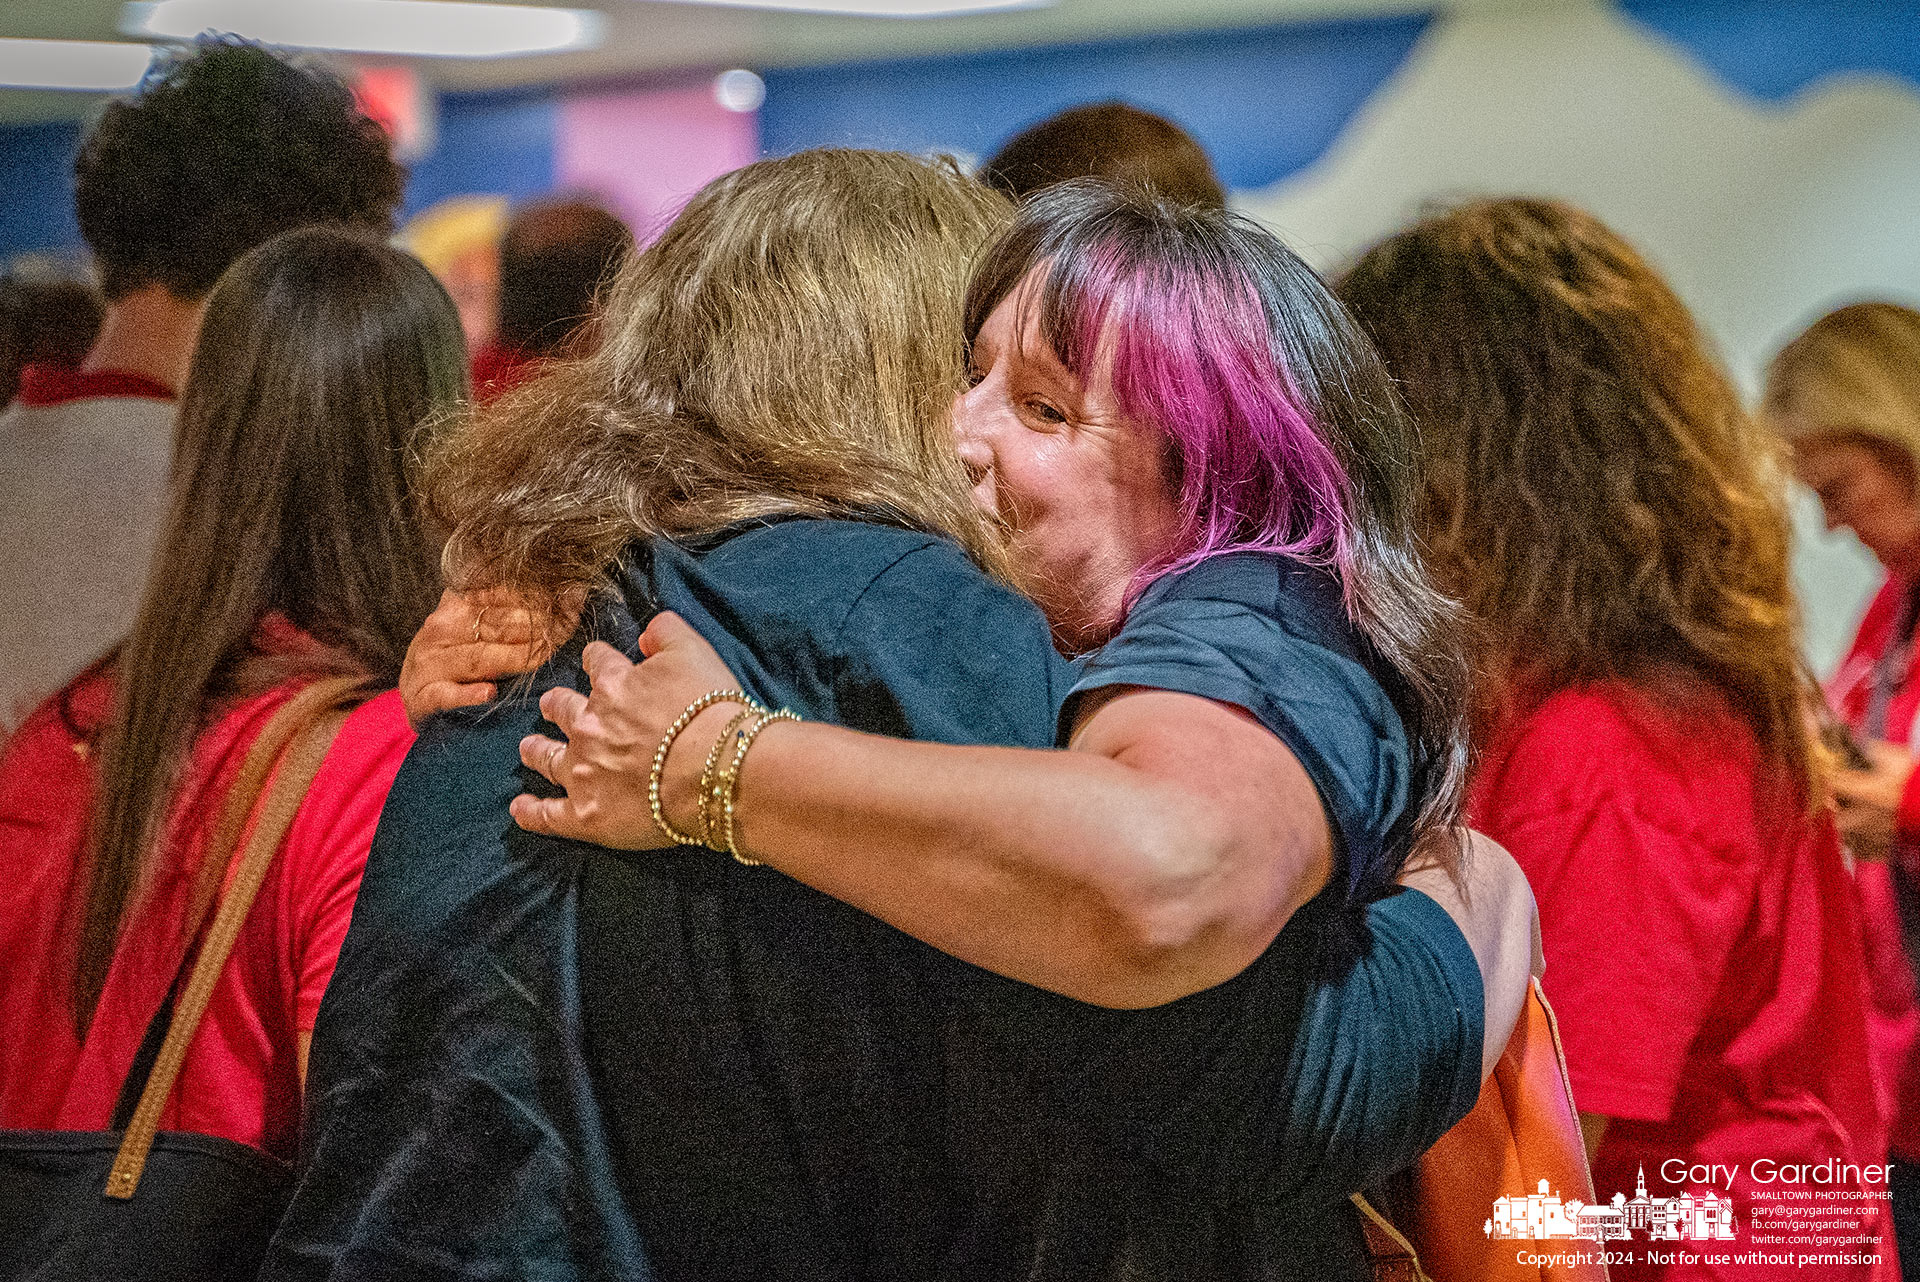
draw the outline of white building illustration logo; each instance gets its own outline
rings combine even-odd
[[[1649,1197],[1642,1166],[1634,1199],[1616,1191],[1609,1204],[1586,1205],[1577,1199],[1565,1203],[1543,1178],[1536,1193],[1520,1197],[1503,1196],[1495,1200],[1492,1217],[1485,1222],[1484,1231],[1492,1239],[1578,1239],[1600,1243],[1642,1236],[1651,1240],[1699,1241],[1732,1240],[1735,1236],[1733,1200],[1709,1190],[1699,1197],[1685,1191],[1678,1197]]]

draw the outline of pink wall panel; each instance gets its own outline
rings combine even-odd
[[[756,114],[730,111],[719,106],[707,81],[683,88],[573,95],[562,97],[555,149],[556,186],[559,191],[598,194],[629,222],[643,242],[661,230],[691,195],[712,178],[759,158]]]

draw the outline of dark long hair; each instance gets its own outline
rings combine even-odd
[[[1348,272],[1338,291],[1373,336],[1404,389],[1426,444],[1420,520],[1437,572],[1483,621],[1483,665],[1500,678],[1487,692],[1515,712],[1561,688],[1600,678],[1647,678],[1680,667],[1725,693],[1749,721],[1764,752],[1815,799],[1817,765],[1803,712],[1810,694],[1800,662],[1781,471],[1773,441],[1753,423],[1686,307],[1631,246],[1593,216],[1560,202],[1503,198],[1472,203],[1427,219],[1374,247]]]
[[[102,735],[89,867],[83,871],[72,1001],[76,1023],[83,1031],[97,1005],[127,911],[160,858],[175,794],[196,737],[225,703],[293,674],[285,664],[262,664],[251,646],[261,620],[276,612],[325,647],[305,662],[319,670],[361,671],[377,682],[394,683],[408,642],[438,598],[437,544],[419,516],[413,477],[420,433],[465,397],[462,333],[452,303],[430,273],[412,258],[349,232],[314,228],[282,234],[238,259],[211,294],[179,412],[170,509],[135,626],[119,652],[113,710]]]
[[[1417,839],[1455,822],[1468,767],[1470,675],[1462,641],[1465,612],[1428,577],[1412,521],[1419,484],[1413,427],[1372,344],[1316,274],[1266,229],[1224,210],[1177,205],[1151,194],[1081,179],[1033,195],[979,265],[967,294],[964,326],[972,342],[996,306],[1036,272],[1039,331],[1066,368],[1083,377],[1110,355],[1114,391],[1124,413],[1165,433],[1181,527],[1165,560],[1142,569],[1133,596],[1155,577],[1228,552],[1278,552],[1338,574],[1350,620],[1384,662],[1383,681],[1404,720],[1413,754],[1413,820],[1389,846],[1389,858],[1403,859]]]

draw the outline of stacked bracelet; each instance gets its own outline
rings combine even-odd
[[[700,832],[700,844],[710,849],[720,849],[715,844],[715,821],[720,812],[722,793],[717,783],[719,765],[728,742],[743,725],[757,716],[765,716],[768,709],[749,698],[742,710],[733,717],[715,740],[706,758],[698,785]]]
[[[680,832],[669,823],[663,809],[661,797],[661,782],[666,761],[673,742],[702,711],[716,703],[737,702],[757,710],[760,706],[738,689],[711,691],[690,704],[669,728],[657,748],[651,766],[648,787],[648,795],[652,817],[660,831],[672,842],[678,845],[706,845],[700,837]]]
[[[740,773],[746,755],[756,737],[768,725],[777,720],[800,721],[799,717],[787,708],[764,713],[748,728],[739,732],[737,749],[730,765],[721,775],[716,785],[716,792],[720,804],[725,842],[724,850],[738,863],[748,866],[760,866],[762,862],[741,853],[736,844],[734,816]]]
[[[762,866],[762,862],[742,854],[736,845],[734,816],[740,773],[746,754],[761,731],[773,721],[802,719],[785,707],[773,712],[738,689],[711,691],[689,705],[666,732],[655,752],[649,777],[648,796],[653,819],[661,832],[674,844],[702,846],[730,856],[744,866]],[[664,769],[672,744],[702,711],[721,702],[739,703],[743,709],[728,722],[708,752],[698,784],[699,835],[681,833],[666,818],[660,793]],[[730,762],[721,769],[730,742],[733,748]],[[717,818],[724,845],[716,840],[715,823]]]

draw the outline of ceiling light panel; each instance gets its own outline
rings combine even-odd
[[[185,40],[209,31],[234,34],[266,44],[296,48],[406,56],[484,58],[571,51],[596,47],[604,37],[604,18],[596,11],[436,0],[157,0],[123,6],[120,31],[132,35]]]
[[[92,41],[0,38],[0,87],[80,91],[114,91],[128,89],[139,82],[151,61],[151,49],[145,44]]]
[[[702,4],[727,7],[823,14],[897,18],[932,18],[1023,9],[1050,7],[1055,0],[670,0],[674,3]]]

